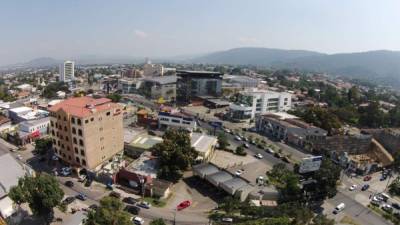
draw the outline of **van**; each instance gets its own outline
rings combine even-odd
[[[340,204],[336,206],[334,212],[332,213],[336,214],[343,210],[345,208],[345,204],[344,203],[340,203]]]

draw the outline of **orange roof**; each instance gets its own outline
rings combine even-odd
[[[79,117],[86,117],[91,115],[97,111],[103,111],[111,109],[117,107],[117,104],[111,102],[111,100],[107,98],[102,98],[96,99],[91,97],[85,96],[84,97],[80,97],[70,98],[54,105],[54,106],[50,107],[49,110],[51,112],[56,112],[60,110],[63,110],[68,113],[74,116]]]

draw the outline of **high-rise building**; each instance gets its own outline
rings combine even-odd
[[[152,64],[150,60],[146,59],[146,62],[143,67],[143,76],[146,77],[159,76],[163,76],[164,72],[164,68],[163,65],[159,64]]]
[[[60,74],[60,81],[64,82],[68,82],[73,81],[75,77],[74,76],[74,62],[72,61],[64,61],[60,66],[59,70]]]
[[[63,161],[75,167],[95,171],[101,168],[102,164],[110,159],[116,154],[123,151],[123,134],[122,107],[106,98],[97,99],[85,96],[86,97],[71,98],[63,101],[53,106],[49,109],[50,113],[50,132],[53,142],[54,153]]]

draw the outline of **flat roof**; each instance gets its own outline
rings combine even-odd
[[[143,134],[145,135],[141,135],[133,139],[133,140],[130,144],[129,142],[129,146],[135,147],[143,149],[149,149],[155,145],[159,143],[163,142],[163,139],[160,137]]]
[[[24,121],[20,123],[20,125],[33,126],[44,123],[50,122],[50,118],[49,117],[45,117],[43,118],[42,118],[34,120]]]
[[[151,77],[147,77],[142,80],[146,81],[149,81],[157,83],[164,84],[176,83],[177,79],[177,76],[173,75],[174,76],[165,76]]]
[[[223,171],[219,171],[219,172],[213,174],[209,176],[206,176],[206,180],[207,180],[216,186],[218,186],[222,183],[233,178],[231,174],[227,172]]]
[[[201,164],[193,166],[193,168],[194,172],[203,177],[219,172],[219,169],[215,166],[211,164],[207,163],[205,164]]]
[[[212,136],[206,135],[199,133],[192,133],[191,138],[191,144],[196,150],[196,151],[205,153],[206,152],[210,149],[210,147],[216,144],[218,139]]]
[[[13,158],[10,153],[6,153],[8,154],[1,155],[0,158],[0,187],[1,185],[0,192],[0,198],[6,194],[12,186],[14,186],[18,184],[18,180],[19,178],[24,176],[25,175],[25,171],[22,165]]]

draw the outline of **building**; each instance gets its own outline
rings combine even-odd
[[[152,64],[151,61],[147,60],[143,67],[143,76],[146,77],[159,76],[163,76],[164,72],[164,68],[163,65],[159,64]]]
[[[304,147],[308,141],[313,140],[319,139],[323,139],[327,136],[327,131],[304,122],[300,120],[296,117],[292,115],[285,113],[269,113],[261,116],[257,118],[256,122],[256,126],[257,132],[269,137],[273,138],[277,140],[281,140],[293,145],[300,147]]]
[[[243,120],[246,119],[252,119],[259,115],[261,115],[272,112],[283,112],[287,111],[291,109],[291,94],[286,92],[277,92],[266,90],[253,89],[240,92],[237,99],[235,103],[230,105],[230,114],[233,119]]]
[[[197,161],[207,162],[211,160],[214,157],[215,153],[215,148],[217,144],[217,138],[213,136],[207,135],[200,133],[191,133],[191,146],[198,152],[198,156]]]
[[[45,117],[47,117],[49,113],[46,111],[38,109],[36,109],[29,107],[24,106],[20,107],[14,108],[8,110],[8,116],[14,123],[18,123],[24,121],[34,120],[39,119]]]
[[[6,153],[2,151],[0,153],[0,217],[7,218],[17,211],[11,199],[7,196],[9,191],[11,187],[18,185],[18,180],[26,175],[32,175],[34,171],[24,164],[20,164],[16,159],[12,157],[10,153]]]
[[[19,129],[18,134],[20,141],[19,139],[21,145],[24,145],[33,141],[38,138],[48,134],[49,127],[50,123],[50,119],[49,117],[45,117],[40,119],[35,120],[25,121],[19,123]]]
[[[248,88],[257,88],[260,82],[259,80],[251,77],[239,75],[223,75],[223,86],[225,87],[229,87]]]
[[[9,132],[7,131],[11,130],[12,124],[11,125],[11,120],[6,117],[0,115],[0,133]]]
[[[16,88],[20,91],[22,91],[31,92],[33,90],[33,86],[30,84],[20,84],[22,85],[18,85]]]
[[[103,163],[111,159],[115,155],[123,151],[124,145],[123,123],[122,118],[122,109],[120,105],[112,103],[110,99],[104,98],[95,99],[91,97],[85,96],[86,97],[71,98],[61,102],[53,106],[49,109],[50,113],[50,130],[53,141],[53,146],[55,154],[63,161],[78,168],[84,168],[93,171],[97,171],[101,167]]]
[[[175,76],[161,76],[159,77],[145,77],[142,81],[139,92],[146,97],[151,99],[155,99],[156,100],[161,98],[167,101],[175,101],[176,97],[176,85],[177,77]]]
[[[128,142],[125,142],[125,148],[124,146],[125,154],[132,157],[136,157],[140,156],[143,152],[148,151],[152,150],[151,149],[155,144],[162,143],[163,139],[160,137],[150,135],[143,133],[138,135]]]
[[[177,70],[177,101],[182,104],[191,104],[193,100],[194,100],[198,97],[210,96],[215,97],[221,97],[222,93],[222,78],[223,74],[218,72],[200,71],[181,71]]]
[[[60,77],[60,81],[67,83],[72,81],[75,79],[74,74],[74,62],[72,61],[65,61],[60,65],[59,69]]]
[[[137,93],[137,90],[140,83],[136,80],[130,79],[118,79],[118,87],[117,85],[118,90],[120,90],[122,94],[128,94]]]
[[[194,117],[185,113],[177,111],[164,112],[160,111],[158,114],[158,123],[159,129],[165,129],[171,127],[180,128],[184,128],[192,131],[197,129],[197,123]]]

